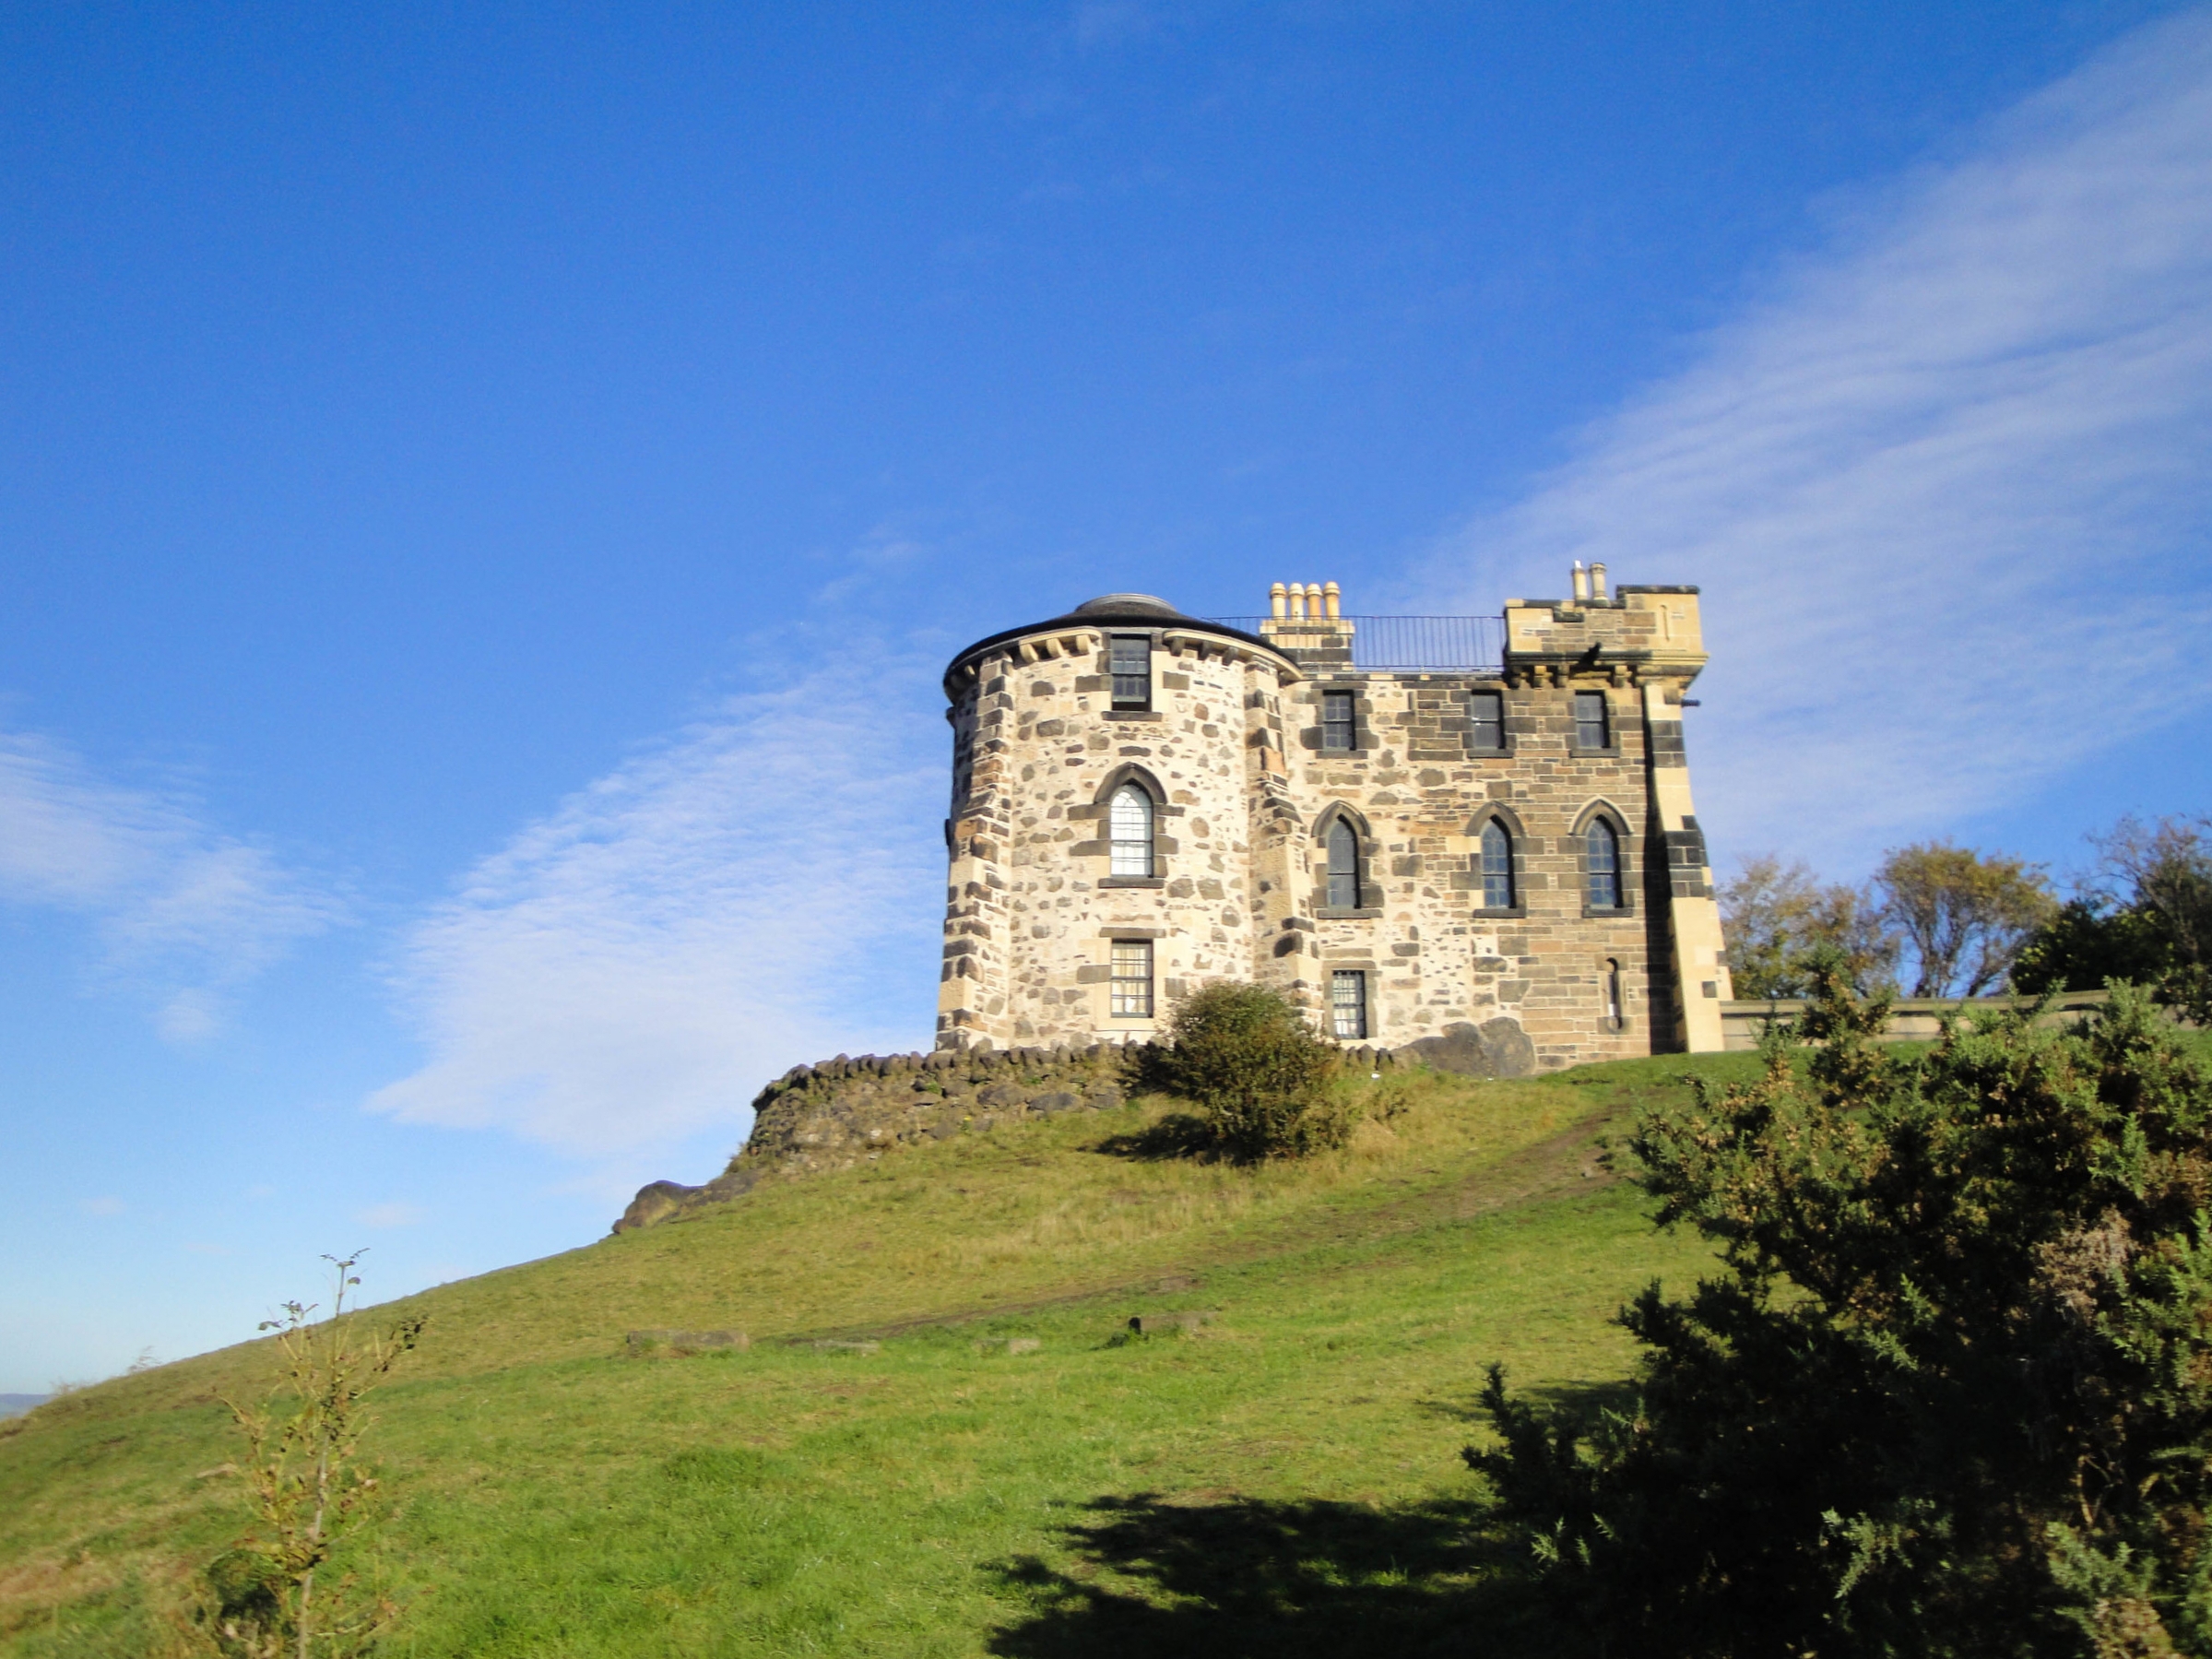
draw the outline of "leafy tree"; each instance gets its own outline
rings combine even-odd
[[[2212,818],[2166,818],[2148,825],[2124,816],[2108,835],[2091,837],[2100,855],[2098,871],[2068,904],[2025,945],[2015,978],[2023,988],[2037,990],[2097,989],[2110,979],[2125,978],[2153,985],[2160,1001],[2176,1006],[2199,1025],[2212,1024]]]
[[[1918,973],[1911,995],[1918,997],[1974,996],[2000,988],[2021,948],[2057,908],[2041,871],[2018,859],[1933,842],[1891,850],[1873,878],[1884,899],[1883,915],[1910,946]]]
[[[1792,998],[1806,996],[1813,984],[1809,963],[1823,947],[1840,952],[1851,985],[1864,994],[1888,985],[1893,976],[1899,944],[1887,930],[1877,908],[1861,892],[1844,884],[1823,885],[1802,861],[1786,864],[1771,854],[1748,859],[1735,877],[1720,887],[1719,895],[1735,994],[1749,999]]]
[[[1513,1399],[1495,1367],[1484,1400],[1503,1445],[1467,1452],[1537,1555],[1541,1575],[1606,1652],[1697,1655],[2212,1654],[2212,1544],[2204,1511],[2212,1469],[2212,1083],[2142,995],[2122,987],[2098,1022],[2067,1033],[2035,1027],[2025,1012],[1945,1037],[1917,1060],[1878,1044],[1886,1001],[1855,1001],[1831,959],[1797,1034],[1819,1046],[1801,1059],[1770,1039],[1761,1082],[1642,1117],[1631,1145],[1662,1225],[1691,1225],[1720,1247],[1723,1271],[1679,1301],[1652,1286],[1618,1317],[1644,1348],[1633,1404],[1591,1415]]]
[[[1300,1011],[1272,988],[1224,982],[1204,987],[1177,1004],[1168,1023],[1168,1047],[1152,1053],[1144,1081],[1201,1106],[1213,1144],[1236,1156],[1250,1158],[1290,1156],[1342,1144],[1349,1136],[1354,1116],[1330,1099],[1327,1087],[1335,1069],[1335,1051],[1317,1036]]]

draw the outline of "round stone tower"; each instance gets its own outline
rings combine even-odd
[[[947,926],[938,1031],[940,1047],[1053,1045],[1146,1037],[1187,983],[1252,977],[1256,894],[1253,805],[1281,771],[1280,695],[1301,678],[1296,664],[1257,635],[1185,615],[1153,596],[1118,593],[1089,600],[1064,615],[989,636],[958,654],[944,676],[954,741]]]

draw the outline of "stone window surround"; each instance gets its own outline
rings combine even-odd
[[[1153,813],[1153,875],[1146,877],[1102,875],[1094,878],[1099,888],[1162,888],[1169,878],[1169,858],[1179,851],[1179,841],[1162,833],[1162,819],[1185,815],[1185,808],[1167,801],[1164,787],[1148,769],[1134,762],[1124,762],[1110,770],[1098,787],[1091,803],[1068,807],[1066,820],[1105,827],[1113,796],[1123,785],[1133,783],[1152,799]],[[1103,835],[1097,839],[1074,843],[1068,847],[1071,858],[1095,858],[1111,860],[1111,840]]]
[[[1574,821],[1570,833],[1576,863],[1576,878],[1579,891],[1581,917],[1585,919],[1626,918],[1635,914],[1636,882],[1638,874],[1632,838],[1622,812],[1608,800],[1600,800],[1586,806]],[[1585,835],[1591,821],[1603,818],[1614,830],[1619,859],[1618,877],[1622,901],[1617,907],[1593,907],[1589,901],[1588,873]]]
[[[1469,705],[1476,694],[1495,694],[1499,697],[1501,709],[1500,745],[1496,748],[1477,748],[1473,742],[1473,723],[1471,713],[1464,715],[1465,729],[1462,741],[1469,758],[1478,761],[1513,759],[1517,748],[1515,734],[1516,717],[1508,685],[1501,680],[1495,682],[1477,683],[1468,687],[1463,694]]]
[[[1347,1042],[1372,1043],[1377,1041],[1380,1032],[1381,1000],[1378,996],[1379,976],[1377,966],[1370,956],[1354,956],[1340,960],[1331,958],[1325,962],[1322,971],[1328,974],[1329,1000],[1320,1011],[1324,1023],[1323,1037],[1327,1040],[1340,1044]],[[1363,974],[1363,1018],[1366,1033],[1361,1037],[1347,1039],[1336,1037],[1333,1030],[1333,975],[1339,971]]]
[[[1606,686],[1574,683],[1568,687],[1567,707],[1569,721],[1567,750],[1571,757],[1616,758],[1621,754],[1620,731],[1620,714]],[[1608,742],[1603,746],[1584,746],[1579,741],[1574,729],[1579,724],[1573,717],[1573,699],[1577,693],[1594,693],[1604,699]]]
[[[1517,814],[1503,803],[1492,801],[1480,808],[1466,824],[1465,835],[1474,844],[1468,852],[1470,889],[1478,897],[1470,913],[1477,919],[1519,919],[1527,917],[1525,862],[1529,835]],[[1512,859],[1513,891],[1516,902],[1508,907],[1487,907],[1479,902],[1482,887],[1480,836],[1485,826],[1495,819],[1508,835]]]
[[[1343,682],[1317,678],[1311,681],[1310,722],[1301,724],[1298,738],[1300,747],[1318,760],[1342,760],[1370,755],[1381,747],[1374,731],[1375,710],[1370,690],[1371,675],[1361,674],[1357,679],[1347,679]],[[1354,717],[1352,747],[1347,750],[1323,750],[1322,694],[1331,692],[1352,693]]]
[[[1383,848],[1365,816],[1348,801],[1335,800],[1323,809],[1309,830],[1313,844],[1319,848],[1320,880],[1312,890],[1310,914],[1321,919],[1370,919],[1383,915],[1384,895],[1380,884],[1373,876]],[[1348,823],[1355,834],[1359,860],[1359,906],[1337,907],[1328,904],[1327,839],[1331,826],[1340,818]]]
[[[1609,1021],[1601,1011],[1599,1018],[1600,1030],[1615,1034],[1626,1033],[1633,1029],[1635,1015],[1630,1012],[1629,968],[1621,963],[1617,954],[1599,956],[1596,960],[1596,971],[1600,992],[1601,1010],[1610,999],[1608,993],[1617,986],[1617,1015]]]

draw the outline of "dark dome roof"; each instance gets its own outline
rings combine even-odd
[[[952,674],[968,660],[995,646],[1033,634],[1076,626],[1095,627],[1120,620],[1156,627],[1164,623],[1227,638],[1279,655],[1278,649],[1258,636],[1221,623],[1188,616],[1156,596],[1134,593],[1115,593],[1088,599],[1066,614],[1020,627],[1004,630],[976,642],[955,655],[946,670],[948,695]]]
[[[1154,596],[1132,593],[1117,593],[1092,598],[1077,606],[1071,614],[1077,616],[1105,616],[1146,615],[1179,619],[1183,616],[1176,608]]]

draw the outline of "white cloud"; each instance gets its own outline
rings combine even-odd
[[[267,851],[205,824],[190,800],[172,790],[125,788],[104,778],[63,745],[35,734],[0,731],[0,901],[56,908],[86,916],[98,929],[105,968],[145,986],[160,1000],[155,1024],[172,1040],[195,1040],[219,1023],[221,992],[265,967],[300,938],[328,926],[343,914],[338,903],[314,891]]]
[[[1886,843],[2015,801],[2095,751],[2204,705],[2212,670],[2197,643],[2212,614],[2212,14],[2200,10],[2147,28],[1979,133],[1969,149],[1862,202],[1827,246],[1772,281],[1758,301],[1703,341],[1691,365],[1586,432],[1573,459],[1518,505],[1456,534],[1425,575],[1429,601],[1487,610],[1501,594],[1564,595],[1569,561],[1606,562],[1615,581],[1701,584],[1712,652],[1693,740],[1704,817],[1735,848],[1777,845],[1850,865]]]
[[[946,759],[929,740],[943,727],[917,716],[933,697],[931,665],[849,641],[832,662],[771,691],[740,696],[575,795],[470,871],[457,895],[413,930],[397,966],[397,982],[431,1048],[427,1065],[373,1096],[371,1107],[413,1122],[506,1129],[568,1153],[597,1158],[647,1150],[709,1125],[740,1126],[751,1096],[771,1075],[834,1052],[928,1046],[940,847],[932,832],[947,783]],[[908,1005],[910,1025],[885,1018],[884,1008]]]

